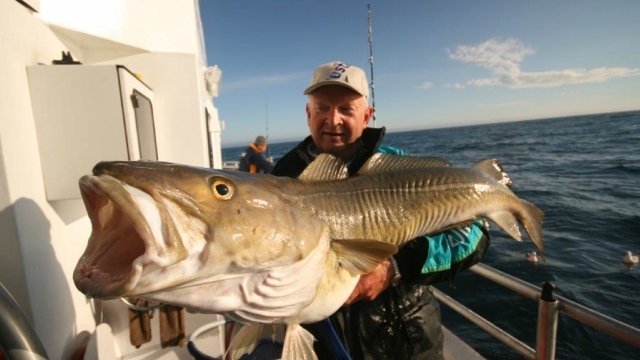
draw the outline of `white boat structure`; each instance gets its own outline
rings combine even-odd
[[[161,348],[157,313],[152,320],[152,341],[137,348],[130,344],[127,306],[119,300],[105,301],[87,300],[73,285],[72,272],[86,245],[91,226],[83,205],[77,183],[80,176],[90,172],[97,161],[151,159],[222,169],[220,136],[224,125],[212,100],[217,94],[220,69],[207,66],[198,0],[2,0],[0,4],[0,77],[2,84],[0,100],[0,231],[2,239],[0,282],[11,295],[37,333],[49,359],[68,359],[78,356],[91,337],[93,346],[88,347],[84,358],[116,359],[191,359],[185,347]],[[186,314],[187,336],[202,325],[219,319],[218,315],[198,315]],[[215,341],[208,339],[197,346],[212,356],[220,352]],[[8,359],[35,357],[21,357],[12,349],[6,349]]]
[[[0,4],[0,156],[0,326],[0,358],[17,359],[193,359],[184,346],[161,347],[158,314],[150,320],[152,340],[137,347],[131,345],[128,313],[131,308],[121,300],[99,301],[86,299],[73,285],[72,272],[86,245],[91,229],[76,181],[99,161],[151,159],[215,168],[234,167],[233,163],[224,164],[221,155],[221,136],[224,126],[213,103],[221,73],[217,67],[207,67],[198,0],[2,0]],[[554,359],[557,314],[563,313],[640,348],[640,330],[553,295],[550,286],[540,289],[480,264],[470,269],[540,303],[537,345],[534,349],[502,332],[442,293],[435,291],[438,298],[508,344],[525,358]],[[187,314],[185,334],[202,353],[212,357],[221,355],[224,348],[224,319],[215,314]],[[445,329],[445,359],[477,359],[479,355]]]

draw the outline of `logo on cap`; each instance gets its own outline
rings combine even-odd
[[[333,79],[339,79],[342,75],[351,65],[343,63],[339,63],[333,70],[330,75],[330,77],[326,80]],[[348,82],[348,78],[345,78],[345,81]]]

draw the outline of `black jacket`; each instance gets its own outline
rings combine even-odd
[[[243,154],[240,161],[238,170],[245,172],[258,173],[256,172],[270,173],[273,169],[273,164],[266,160],[263,156],[253,145],[247,148]]]
[[[331,316],[331,320],[346,349],[354,360],[361,359],[443,359],[443,334],[441,328],[440,309],[429,285],[440,282],[450,281],[462,270],[466,269],[479,262],[490,242],[487,231],[483,229],[483,236],[473,253],[461,261],[453,264],[450,269],[421,275],[422,267],[426,260],[429,248],[428,242],[421,238],[404,243],[395,256],[403,281],[399,286],[388,288],[372,301],[361,301],[348,306],[344,306]],[[271,174],[279,176],[297,177],[314,158],[307,151],[312,142],[311,136],[307,138],[279,160]],[[359,140],[360,147],[349,166],[349,175],[355,174],[368,158],[376,152],[384,137],[385,128],[366,128]],[[332,359],[331,351],[319,340],[313,346],[320,359]]]

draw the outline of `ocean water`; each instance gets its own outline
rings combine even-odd
[[[488,158],[498,158],[514,183],[512,190],[520,197],[536,205],[545,212],[543,228],[547,264],[526,262],[524,254],[536,250],[527,237],[522,243],[515,242],[493,224],[491,228],[492,244],[483,259],[484,264],[538,286],[549,280],[555,287],[555,294],[571,300],[640,329],[640,266],[627,267],[621,261],[627,250],[640,254],[640,111],[578,116],[430,130],[390,133],[385,136],[385,144],[398,147],[414,155],[434,155],[449,159],[454,165],[467,166]],[[466,270],[451,283],[439,284],[438,288],[535,349],[537,303]],[[640,350],[562,314],[559,320],[556,357],[560,359],[640,359]],[[517,359],[521,356],[442,304],[442,323],[489,359]],[[270,155],[278,159],[296,143],[271,144]],[[223,159],[236,160],[245,147],[223,148]]]

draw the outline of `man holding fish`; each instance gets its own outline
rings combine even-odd
[[[428,284],[452,280],[459,271],[466,269],[479,262],[489,244],[489,236],[480,219],[470,226],[427,237],[419,237],[404,244],[397,253],[379,265],[369,274],[362,276],[343,307],[330,318],[350,356],[355,359],[367,358],[380,359],[443,359],[443,336],[441,328],[439,306]],[[309,97],[306,107],[307,121],[311,135],[288,153],[276,165],[272,174],[278,176],[298,177],[309,164],[321,153],[328,153],[343,160],[348,166],[349,175],[354,175],[371,155],[379,152],[405,155],[401,150],[381,145],[386,128],[367,128],[375,109],[368,105],[368,84],[365,72],[358,67],[336,61],[319,66],[314,72],[311,84],[303,93]],[[320,332],[314,331],[314,326],[307,326],[319,340],[313,347],[320,359],[334,357]]]
[[[244,325],[228,347],[234,360],[254,351],[262,334],[283,339],[282,360],[315,359],[314,334],[320,357],[346,359],[343,343],[353,358],[443,359],[439,309],[428,284],[452,280],[458,272],[478,262],[490,243],[482,219],[489,219],[516,241],[522,241],[520,226],[526,231],[544,262],[542,225],[544,213],[534,205],[516,196],[510,189],[512,182],[496,159],[484,160],[470,167],[454,167],[442,158],[400,155],[401,151],[380,145],[385,129],[366,128],[374,110],[367,105],[368,89],[363,70],[338,62],[319,67],[308,90],[307,114],[311,135],[276,164],[273,173],[279,176],[198,167],[158,161],[104,161],[95,165],[91,174],[82,177],[78,184],[93,229],[72,276],[77,289],[89,297],[103,299],[134,297],[180,306],[202,313],[219,313]],[[339,336],[326,318],[330,316]]]

